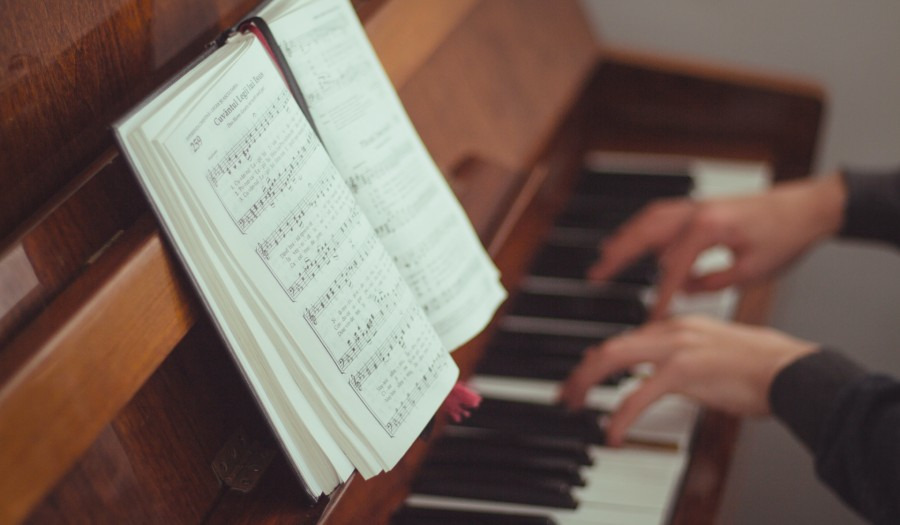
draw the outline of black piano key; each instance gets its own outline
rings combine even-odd
[[[593,465],[593,459],[589,453],[587,444],[574,441],[548,440],[535,436],[522,436],[502,435],[494,433],[476,433],[461,435],[444,435],[432,450],[431,454],[446,454],[451,455],[478,450],[485,454],[509,455],[529,459],[551,461],[560,461],[585,466]]]
[[[621,270],[609,280],[612,282],[624,283],[648,286],[656,283],[659,276],[659,268],[656,257],[652,255],[648,255],[637,260]]]
[[[547,244],[542,247],[535,257],[530,268],[530,273],[534,275],[560,277],[576,279],[583,279],[588,268],[597,258],[599,253],[596,246],[587,247],[579,246],[552,245]]]
[[[619,193],[604,195],[606,194],[576,193],[569,199],[564,210],[579,210],[583,211],[600,210],[614,213],[623,217],[627,217],[636,213],[655,200],[653,196],[648,197],[640,195],[628,195]]]
[[[490,398],[484,398],[478,408],[460,425],[509,434],[553,438],[571,439],[601,445],[605,443],[605,433],[600,424],[600,418],[606,414],[602,411],[589,409],[573,412],[561,406],[540,404]]]
[[[580,357],[528,355],[514,355],[510,353],[489,352],[480,359],[477,369],[478,374],[498,376],[525,378],[552,381],[563,381],[568,377],[572,370],[580,361]],[[610,376],[601,383],[605,386],[617,386],[629,376],[626,372]]]
[[[497,450],[480,447],[477,442],[471,444],[470,448],[462,448],[450,446],[446,447],[439,442],[424,463],[426,469],[435,466],[453,466],[463,468],[470,468],[474,467],[494,469],[505,472],[514,472],[518,475],[548,479],[556,479],[574,486],[585,486],[585,481],[581,473],[582,465],[575,461],[532,454],[528,455],[516,454],[516,450]]]
[[[517,377],[558,381],[564,380],[575,366],[581,361],[577,358],[555,356],[551,357],[543,356],[514,356],[507,354],[488,353],[481,360],[477,368],[478,373],[482,374],[509,377]]]
[[[638,196],[648,199],[683,196],[687,195],[693,187],[693,179],[684,172],[660,173],[623,173],[585,169],[576,185],[575,194],[592,194]]]
[[[523,332],[505,329],[499,329],[491,339],[485,352],[500,354],[510,353],[516,356],[528,355],[533,356],[559,356],[580,359],[587,348],[602,342],[601,338],[541,333]]]
[[[605,230],[595,230],[573,227],[566,228],[557,226],[550,230],[547,241],[549,243],[553,243],[583,246],[590,249],[596,249],[614,232]]]
[[[455,477],[437,469],[429,469],[420,473],[412,485],[412,492],[421,494],[512,503],[520,503],[548,507],[570,509],[577,508],[578,503],[572,493],[572,487],[564,483],[545,483],[521,478],[504,480],[500,482],[485,479],[486,472],[472,469],[464,470],[460,473],[463,477]]]
[[[530,292],[521,292],[516,298],[510,310],[511,315],[585,321],[591,321],[637,325],[643,323],[647,317],[647,310],[637,295],[597,295],[577,296],[541,294]]]
[[[511,513],[502,513],[449,509],[430,508],[405,506],[395,513],[391,521],[391,525],[557,525],[557,521],[548,516],[515,514]]]
[[[602,210],[577,207],[568,208],[559,214],[556,219],[555,224],[560,227],[573,227],[595,229],[612,232],[622,224],[633,214],[630,210]]]
[[[584,245],[574,245],[546,243],[537,254],[531,266],[530,273],[537,276],[556,277],[571,279],[584,279],[589,268],[598,259],[600,252],[596,244]],[[616,282],[648,286],[655,282],[658,274],[658,269],[655,258],[649,256],[641,259],[619,272],[611,281]]]
[[[482,483],[511,485],[516,484],[536,487],[553,492],[569,492],[576,486],[584,486],[584,481],[580,474],[557,469],[545,468],[539,468],[528,465],[507,465],[501,466],[470,462],[430,462],[425,465],[428,475],[447,480],[465,480],[476,479]]]

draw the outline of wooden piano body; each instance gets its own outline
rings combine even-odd
[[[426,445],[418,444],[394,471],[368,481],[355,478],[316,504],[307,503],[285,460],[279,455],[250,494],[223,490],[210,465],[219,450],[238,429],[271,444],[265,423],[167,246],[111,136],[110,123],[198,55],[205,43],[252,11],[254,0],[48,2],[5,1],[8,24],[0,45],[4,67],[0,82],[0,154],[3,164],[0,198],[0,481],[0,522],[325,523],[383,522],[402,499]],[[823,107],[822,91],[805,82],[615,49],[596,43],[575,0],[355,0],[355,7],[422,137],[459,196],[512,291],[588,148],[646,151],[767,161],[779,179],[801,176],[809,171]],[[711,412],[702,419],[695,441],[695,453],[672,521],[679,523],[712,522],[737,427],[734,420]],[[739,316],[750,323],[763,320],[768,287],[746,292]],[[454,354],[464,374],[471,372],[485,338],[481,336]]]

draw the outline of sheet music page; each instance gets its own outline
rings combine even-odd
[[[482,330],[505,297],[497,271],[481,245],[464,212],[418,136],[368,40],[350,2],[325,0],[303,0],[295,2],[276,2],[266,7],[261,15],[266,18],[302,90],[322,140],[342,176],[447,347],[453,350]]]
[[[315,384],[304,384],[304,377],[295,377],[300,386],[329,396],[315,407],[320,411],[332,401],[337,410],[319,414],[343,446],[360,447],[346,452],[366,476],[374,474],[366,455],[376,453],[382,468],[391,468],[405,452],[448,393],[458,373],[429,322],[315,136],[263,48],[254,37],[240,37],[228,45],[247,44],[238,58],[200,95],[176,112],[180,116],[161,129],[154,145],[176,176],[175,191],[184,191],[187,204],[200,203],[199,209],[188,209],[207,229],[223,258],[214,261],[216,271],[242,273],[235,287],[250,286],[247,304],[260,303],[249,314],[274,313],[279,334],[270,334],[272,348],[263,348]],[[284,339],[292,345],[279,348]],[[321,397],[307,395],[313,403]],[[153,129],[153,116],[146,127]]]
[[[175,82],[171,89],[161,94],[130,117],[116,124],[115,129],[125,152],[169,236],[179,253],[221,333],[231,348],[241,348],[233,353],[244,376],[271,422],[291,462],[300,474],[310,495],[317,497],[348,478],[353,470],[353,466],[312,408],[304,394],[287,374],[285,364],[270,356],[265,360],[258,346],[266,344],[268,338],[251,316],[240,315],[251,308],[225,279],[221,279],[209,257],[214,251],[209,238],[197,234],[196,218],[185,211],[201,208],[184,203],[184,193],[174,189],[176,181],[166,175],[166,168],[154,155],[145,135],[155,136],[180,107],[203,92],[204,84],[191,82],[194,73],[208,75],[220,70],[229,57],[227,53],[215,53],[188,74]],[[158,117],[149,123],[144,121],[146,114]]]

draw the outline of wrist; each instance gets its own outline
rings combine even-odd
[[[818,177],[811,182],[810,206],[813,211],[812,220],[818,239],[832,236],[839,232],[844,221],[844,213],[847,196],[847,188],[843,176],[839,173]]]

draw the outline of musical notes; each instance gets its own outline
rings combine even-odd
[[[144,185],[215,324],[292,459],[318,493],[332,488],[356,469],[368,478],[395,465],[447,394],[459,372],[395,266],[390,254],[332,160],[345,152],[324,150],[259,40],[251,34],[236,34],[199,66],[174,82],[178,90],[152,100],[121,132],[132,144]],[[355,17],[351,4],[317,0],[292,6],[290,26],[319,23],[305,8],[327,13],[339,11],[346,21]],[[343,89],[334,82],[356,84],[351,75],[339,74],[318,80],[319,89]],[[352,100],[338,114],[349,122],[367,104]],[[360,173],[360,191],[380,184],[381,173]],[[382,136],[365,132],[375,142]]]
[[[252,124],[218,159],[207,171],[206,179],[215,192],[241,233],[245,233],[267,206],[271,206],[278,194],[289,191],[311,149],[314,138],[308,135],[303,136],[301,124],[294,119],[289,119],[285,114],[287,108],[293,101],[287,93],[281,93],[260,115],[248,115]],[[286,152],[294,149],[284,147],[291,142],[302,144],[289,159]],[[269,129],[277,129],[279,133],[271,133]]]
[[[328,172],[309,183],[304,194],[271,231],[256,243],[256,252],[272,273],[284,291],[293,301],[307,287],[313,278],[333,261],[341,257],[348,249],[345,245],[354,233],[362,226],[363,218],[346,191],[339,191],[341,182],[333,173]],[[327,217],[328,223],[321,220]]]
[[[443,263],[447,260],[452,260],[459,239],[453,239],[460,234],[454,225],[455,217],[448,216],[434,229],[434,234],[446,241],[437,249],[424,246],[419,246],[394,254],[394,262],[405,274],[406,281],[415,295],[425,298],[420,304],[425,312],[430,315],[440,311],[442,306],[465,289],[468,281],[479,274],[479,259],[469,259],[461,264],[450,266]]]
[[[427,348],[433,348],[437,340],[434,332],[417,329],[414,312],[410,312],[408,320],[397,324],[383,343],[348,380],[349,384],[388,434],[393,436],[450,361],[442,352],[427,353]],[[411,352],[419,353],[419,359],[401,361],[397,356],[407,355]]]
[[[285,192],[290,192],[296,179],[296,175],[302,168],[307,158],[314,139],[313,135],[306,135],[300,149],[293,154],[288,165],[277,171],[275,177],[267,177],[262,184],[262,190],[257,199],[251,202],[245,213],[235,221],[243,233],[252,224],[266,208],[271,207],[278,196]],[[254,169],[263,173],[272,162],[267,163],[263,161],[255,164]]]
[[[304,15],[272,27],[282,45],[292,50],[285,54],[302,88],[323,142],[367,218],[384,244],[394,253],[418,250],[419,257],[410,257],[399,266],[404,279],[412,283],[417,301],[429,310],[429,319],[436,321],[455,314],[461,303],[480,296],[486,306],[472,311],[472,315],[440,335],[447,347],[456,348],[485,325],[478,315],[488,315],[506,295],[496,278],[497,273],[440,172],[423,145],[355,17],[323,2],[320,9],[311,7]],[[450,284],[462,284],[456,295],[446,293]],[[443,224],[451,216],[452,234],[443,228]],[[430,272],[435,278],[423,277]],[[298,25],[307,28],[298,32]]]
[[[371,237],[345,265],[321,295],[304,310],[304,318],[317,334],[341,372],[348,369],[389,319],[396,314],[397,305],[412,302],[403,282],[397,281],[392,287],[386,288],[381,281],[391,270],[389,257],[381,250],[375,250],[376,242]]]

